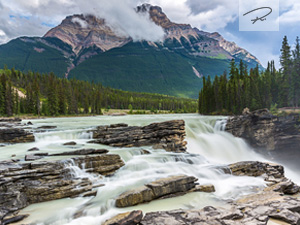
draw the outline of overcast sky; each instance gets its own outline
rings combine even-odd
[[[157,36],[151,37],[151,30],[156,29],[156,34],[160,35],[160,30],[148,23],[139,21],[139,18],[132,14],[132,8],[144,2],[161,6],[163,10],[172,21],[180,23],[188,23],[197,28],[205,31],[221,33],[227,40],[236,42],[240,46],[254,54],[262,63],[265,67],[267,61],[274,59],[278,65],[281,42],[284,35],[287,35],[291,45],[293,45],[296,38],[300,33],[300,0],[280,0],[280,31],[268,32],[239,32],[238,13],[239,0],[147,0],[143,1],[137,0],[0,0],[0,44],[5,43],[14,38],[21,36],[42,36],[51,28],[58,25],[68,15],[79,13],[92,13],[101,17],[105,17],[115,24],[119,23],[124,32],[135,35],[147,34],[150,38],[157,38]]]

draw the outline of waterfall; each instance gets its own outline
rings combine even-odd
[[[104,186],[97,189],[97,196],[93,198],[62,199],[46,203],[35,204],[22,210],[23,214],[29,213],[30,217],[21,223],[32,223],[44,225],[61,225],[65,224],[74,225],[98,225],[117,214],[140,208],[144,213],[153,211],[179,209],[196,209],[209,205],[226,207],[226,202],[254,192],[267,186],[262,178],[233,176],[225,173],[223,168],[228,164],[244,160],[266,161],[262,156],[256,153],[244,140],[235,137],[225,131],[226,117],[212,117],[193,114],[177,115],[133,115],[120,118],[94,117],[90,120],[83,118],[76,118],[77,123],[80,124],[80,129],[76,127],[72,119],[62,119],[63,125],[54,131],[35,134],[37,140],[34,145],[50,151],[64,151],[68,148],[61,145],[65,142],[71,140],[80,144],[76,148],[97,146],[87,143],[92,136],[87,130],[96,125],[124,122],[130,125],[142,125],[174,119],[184,119],[186,123],[186,130],[187,150],[189,154],[167,152],[163,150],[157,150],[150,147],[120,148],[109,148],[111,154],[120,154],[126,165],[120,169],[112,177],[103,177],[86,173],[83,165],[78,166],[71,160],[65,160],[65,166],[70,168],[74,177],[81,178],[88,178],[94,182],[104,184]],[[214,184],[216,193],[191,193],[180,197],[153,201],[153,202],[123,209],[119,209],[114,206],[116,197],[125,191],[153,181],[157,179],[180,174],[184,174],[197,177],[199,184]],[[289,175],[299,178],[298,174],[292,174],[290,170],[285,168]],[[49,123],[57,123],[56,119],[49,119]],[[143,154],[143,150],[147,150],[151,154]],[[80,218],[75,217],[79,212]]]

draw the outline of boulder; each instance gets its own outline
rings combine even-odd
[[[173,176],[156,180],[143,186],[127,191],[121,194],[116,200],[116,206],[121,208],[122,207],[126,207],[135,205],[147,202],[160,198],[164,198],[171,197],[184,194],[189,192],[191,190],[195,190],[197,178],[192,176],[180,175],[178,176]]]
[[[41,159],[43,157],[36,155],[25,155],[25,161],[33,161]]]
[[[195,190],[192,190],[195,192],[197,191],[201,192],[205,192],[210,193],[215,192],[215,188],[214,185],[209,184],[207,185],[196,185]]]
[[[77,143],[73,141],[69,142],[67,142],[62,145],[68,146],[72,146],[77,145]]]
[[[93,130],[93,138],[96,139],[90,142],[108,145],[116,147],[123,147],[146,146],[152,146],[155,148],[161,148],[167,151],[178,152],[186,152],[186,142],[184,141],[185,133],[185,124],[183,120],[174,120],[170,121],[158,123],[154,123],[147,126],[140,127],[136,126],[129,126],[126,124],[116,124],[108,126],[100,126],[95,130]]]
[[[120,214],[106,221],[103,225],[135,225],[139,224],[143,217],[143,212],[139,210],[135,210],[135,211],[128,212]]]
[[[28,151],[39,151],[39,148],[35,147],[32,148],[27,150]]]

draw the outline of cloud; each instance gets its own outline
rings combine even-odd
[[[228,1],[220,0],[212,0],[208,1],[204,0],[187,0],[186,3],[189,7],[191,10],[192,14],[197,15],[197,14],[205,12],[214,10],[215,9],[219,6],[221,5],[225,5],[229,2]]]
[[[293,4],[289,4],[287,3],[292,3],[288,1],[284,6],[287,8],[287,11],[284,11],[280,16],[279,20],[282,25],[298,25],[300,21],[300,16],[299,18],[300,12],[300,2],[293,2]]]
[[[100,18],[105,18],[106,23],[112,27],[115,32],[123,36],[131,37],[135,41],[143,40],[152,41],[159,41],[163,40],[164,32],[162,28],[158,26],[149,18],[149,14],[145,14],[141,13],[137,14],[134,9],[135,9],[137,2],[132,0],[109,0],[111,1],[103,0],[97,0],[83,1],[79,0],[75,3],[81,9],[83,13],[96,15]]]
[[[182,23],[186,23],[190,24],[194,27],[204,30],[212,32],[217,31],[225,27],[228,23],[232,22],[237,18],[238,12],[238,0],[209,0],[211,1],[203,0],[179,0],[175,1],[171,0],[149,0],[150,3],[160,5],[169,17],[169,18],[175,22]]]
[[[88,23],[84,20],[81,19],[77,17],[73,18],[72,21],[73,23],[77,23],[83,28],[88,28]]]
[[[15,0],[3,0],[1,8],[0,4],[0,29],[4,30],[8,39],[24,35],[43,35],[49,28],[48,24],[58,24],[68,15],[85,13],[95,15],[101,18],[105,18],[106,21],[115,31],[124,36],[132,37],[134,41],[142,40],[155,41],[163,40],[164,33],[163,29],[151,21],[148,15],[137,14],[134,10],[138,2],[137,0],[109,0],[90,0],[86,1],[78,0],[29,0],[25,1]],[[77,21],[80,25],[84,27],[85,23]],[[24,21],[24,17],[30,18],[28,21]],[[14,19],[10,18],[10,15],[14,15]],[[25,26],[30,31],[26,32]],[[3,21],[9,21],[9,24],[8,24]],[[9,30],[11,32],[5,32]]]

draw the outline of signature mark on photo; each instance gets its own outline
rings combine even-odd
[[[242,15],[244,16],[258,10],[265,9],[269,9],[270,11],[265,15],[261,17],[255,17],[257,18],[250,20],[254,22],[252,24],[256,23],[258,20],[263,21],[265,21],[267,16],[271,14],[272,12],[272,8],[270,7],[262,7],[255,9],[248,12]]]

